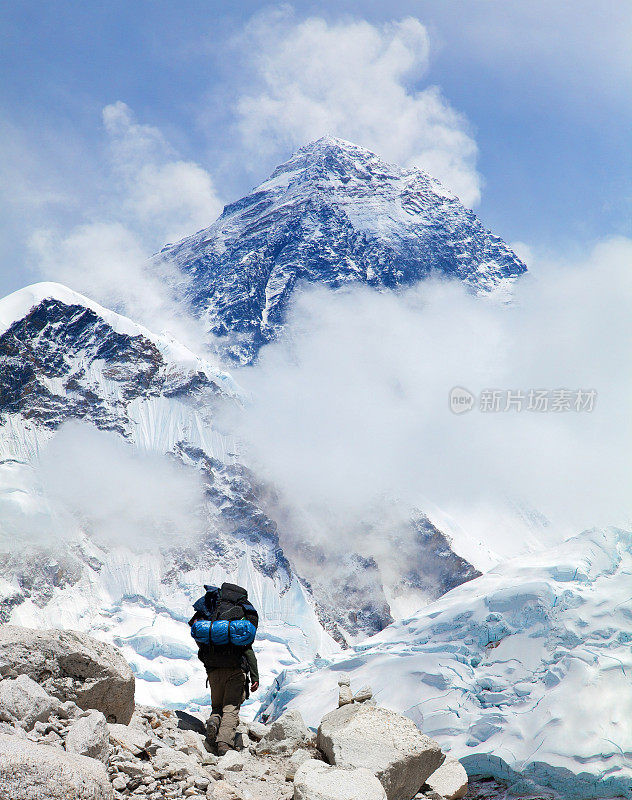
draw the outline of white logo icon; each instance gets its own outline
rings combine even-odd
[[[468,390],[462,387],[455,387],[450,390],[449,399],[450,410],[455,414],[461,414],[471,410],[473,408],[475,399],[474,395]]]

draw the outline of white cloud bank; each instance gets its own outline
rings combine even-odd
[[[143,453],[130,446],[113,433],[100,431],[87,424],[71,422],[61,428],[43,451],[37,473],[48,500],[59,513],[70,514],[78,526],[99,545],[123,547],[140,552],[189,544],[204,531],[204,493],[198,474],[165,456],[154,453]]]
[[[386,24],[373,25],[365,21],[330,22],[315,16],[298,23],[285,9],[256,17],[250,24],[242,41],[243,50],[251,60],[255,74],[254,86],[237,101],[238,126],[246,146],[252,152],[278,156],[325,134],[337,135],[373,150],[391,161],[424,169],[440,180],[470,207],[480,201],[481,178],[476,169],[477,147],[464,116],[452,108],[435,85],[417,90],[416,85],[427,71],[430,46],[428,32],[418,20],[410,17]]]
[[[136,122],[128,106],[120,101],[103,108],[103,121],[110,140],[114,165],[122,180],[122,198],[124,212],[136,222],[147,237],[160,244],[176,241],[210,224],[222,211],[222,204],[217,195],[210,174],[198,164],[177,159],[172,149],[157,128]]]
[[[121,101],[103,108],[103,118],[111,155],[112,175],[102,205],[91,213],[91,219],[64,232],[54,229],[39,229],[30,238],[30,249],[35,268],[43,277],[63,283],[159,332],[165,330],[193,349],[204,350],[205,333],[201,325],[189,316],[186,309],[175,301],[168,287],[179,278],[167,263],[153,264],[150,273],[147,262],[148,256],[170,240],[175,241],[211,223],[220,213],[222,205],[217,196],[209,173],[196,163],[178,160],[158,128],[137,123],[130,109]]]
[[[514,305],[507,307],[468,296],[460,285],[429,283],[399,294],[359,289],[332,294],[326,290],[305,292],[294,305],[286,338],[262,351],[259,365],[240,372],[238,379],[252,393],[241,433],[250,444],[250,458],[296,506],[342,531],[367,518],[367,509],[389,509],[383,498],[399,497],[402,509],[433,504],[470,523],[503,553],[503,538],[511,535],[506,529],[489,530],[489,517],[482,522],[482,509],[494,509],[498,521],[509,502],[518,501],[548,516],[558,532],[563,528],[568,535],[593,524],[619,523],[632,518],[630,465],[632,381],[628,367],[632,325],[632,240],[618,239],[600,243],[582,264],[544,265],[517,285]],[[449,411],[448,396],[453,386],[463,386],[478,394],[482,389],[597,389],[598,397],[594,412],[535,413],[531,412],[481,413],[478,409],[457,417]]]

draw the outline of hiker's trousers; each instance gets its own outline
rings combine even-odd
[[[246,691],[246,676],[240,667],[222,667],[208,671],[208,676],[211,693],[212,711],[211,717],[215,726],[219,728],[216,740],[217,744],[224,743],[233,748],[237,726],[239,722],[239,709],[245,699]]]

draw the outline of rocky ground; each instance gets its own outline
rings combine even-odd
[[[0,625],[0,797],[15,800],[170,800],[175,797],[196,800],[453,800],[466,795],[469,781],[459,761],[445,757],[437,743],[422,734],[409,719],[375,704],[369,686],[353,694],[347,680],[340,681],[339,706],[324,716],[316,734],[307,728],[298,710],[288,711],[270,725],[254,722],[240,724],[234,750],[219,758],[205,738],[202,720],[185,712],[134,706],[134,677],[119,651],[81,634],[58,631],[39,631]],[[473,798],[503,797],[501,785],[477,783]]]

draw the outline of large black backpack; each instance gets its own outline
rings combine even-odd
[[[220,587],[205,585],[206,594],[193,604],[195,613],[188,625],[201,620],[212,622],[223,620],[230,621],[234,620],[247,619],[257,628],[259,619],[257,611],[248,599],[247,590],[237,585],[225,582]],[[214,663],[219,664],[232,657],[239,659],[243,653],[243,648],[239,648],[232,644],[219,645],[209,644],[199,644],[198,658],[208,667]]]
[[[223,583],[219,590],[219,594],[217,600],[211,619],[212,621],[221,620],[227,620],[248,619],[256,628],[258,625],[258,613],[252,604],[249,602],[247,590],[237,585],[229,583]]]

